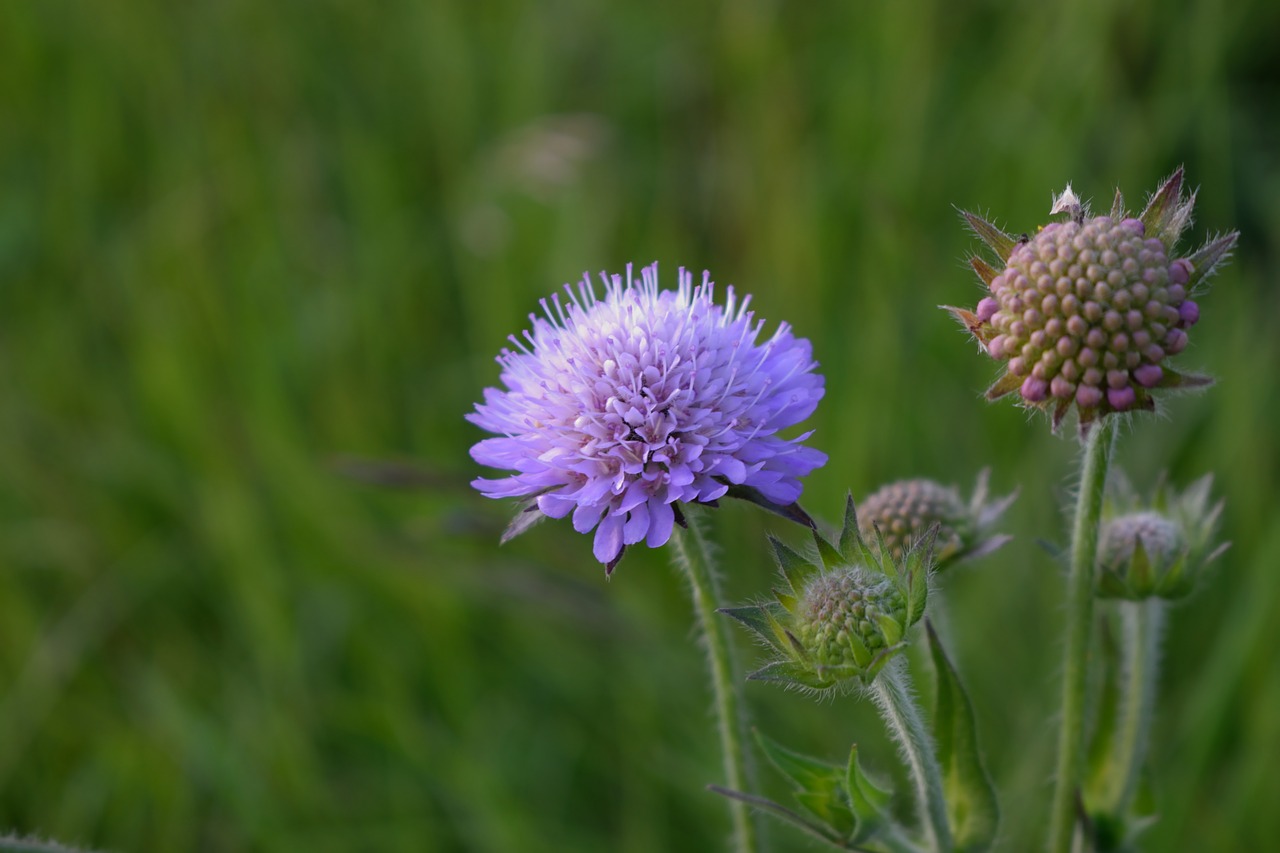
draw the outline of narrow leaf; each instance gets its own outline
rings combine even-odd
[[[1019,388],[1023,381],[1022,377],[1020,377],[1010,372],[1005,372],[1002,376],[995,381],[985,392],[985,398],[989,401],[995,401],[1014,391]]]
[[[1181,165],[1162,185],[1152,196],[1139,218],[1143,222],[1147,236],[1157,237],[1166,229],[1180,202],[1184,171]]]
[[[1118,221],[1124,218],[1125,211],[1123,197],[1121,190],[1117,187],[1112,206],[1110,216],[1114,221]]]
[[[829,568],[840,565],[844,562],[840,552],[815,529],[812,534],[819,552],[820,558],[825,566]]]
[[[977,739],[976,728],[970,701],[931,624],[926,620],[927,635],[936,675],[936,703],[933,726],[943,777],[948,816],[958,849],[970,851],[986,850],[992,845],[998,829],[999,811],[994,787],[983,763]]]
[[[845,781],[845,790],[853,810],[864,824],[883,819],[892,799],[892,791],[882,788],[870,779],[861,768],[858,758],[858,747],[856,743],[852,746],[846,770]]]
[[[1218,237],[1209,241],[1187,259],[1192,263],[1192,270],[1187,287],[1188,292],[1193,292],[1216,271],[1218,265],[1228,259],[1239,237],[1239,232],[1233,232]]]
[[[776,645],[776,639],[767,610],[759,606],[747,606],[743,607],[722,608],[717,611],[736,620],[761,637],[772,645]]]
[[[770,534],[768,540],[773,550],[776,562],[787,580],[794,594],[798,597],[802,596],[804,588],[804,577],[811,569],[809,561]]]
[[[715,785],[709,785],[708,789],[727,798],[742,802],[763,813],[771,815],[786,823],[793,825],[819,839],[837,847],[844,847],[841,839],[828,829],[771,800]]]
[[[981,258],[976,255],[970,258],[970,265],[975,272],[986,285],[990,287],[993,281],[998,274],[997,270]]]
[[[990,222],[972,213],[965,211],[961,211],[962,216],[976,236],[995,252],[1001,260],[1007,261],[1017,243],[1015,239]]]

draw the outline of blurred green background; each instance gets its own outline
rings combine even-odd
[[[945,582],[952,653],[970,684],[1005,813],[1002,850],[1037,847],[1047,802],[1063,583],[1035,538],[1061,539],[1077,444],[1016,408],[979,400],[994,368],[935,305],[975,303],[981,291],[964,260],[975,247],[951,205],[986,211],[1013,232],[1034,229],[1066,181],[1105,207],[1118,184],[1135,207],[1180,162],[1202,193],[1190,242],[1235,226],[1243,232],[1236,259],[1217,280],[1181,365],[1215,373],[1220,383],[1126,429],[1116,458],[1139,487],[1215,472],[1232,546],[1210,588],[1172,614],[1152,773],[1164,817],[1148,836],[1148,850],[1268,849],[1280,842],[1280,664],[1280,515],[1278,291],[1273,284],[1280,246],[1280,5],[1266,2],[876,3],[321,2],[47,3],[0,5],[0,828],[111,850],[655,851],[717,849],[729,831],[724,805],[703,787],[719,779],[701,658],[683,588],[661,552],[634,551],[609,582],[568,523],[552,523],[498,549],[509,508],[472,492],[469,446],[482,435],[462,418],[499,371],[492,357],[549,291],[588,272],[660,259],[667,282],[683,264],[754,293],[759,315],[811,337],[829,383],[813,441],[832,461],[809,479],[805,504],[824,519],[887,479],[926,475],[965,486],[988,464],[997,490],[1023,492],[1007,521],[1016,543]],[[753,682],[746,693],[763,729],[789,745],[841,761],[855,739],[882,777],[896,764],[876,717],[852,698],[819,703]],[[732,601],[764,594],[772,578],[756,511],[729,505],[715,516]],[[376,488],[344,474],[368,459],[412,464],[411,489]],[[805,845],[776,827],[777,850]],[[744,670],[757,654],[739,633]]]

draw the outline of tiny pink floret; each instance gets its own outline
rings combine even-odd
[[[1118,411],[1124,411],[1133,406],[1136,401],[1136,393],[1132,387],[1127,386],[1122,388],[1111,388],[1106,392],[1108,401],[1113,408]]]
[[[1193,326],[1198,322],[1200,314],[1198,304],[1190,299],[1182,303],[1178,309],[1180,319],[1183,325],[1188,326]]]
[[[1144,387],[1149,388],[1155,387],[1159,383],[1163,377],[1163,371],[1161,367],[1155,364],[1143,364],[1136,368],[1133,372],[1134,379]]]
[[[1048,383],[1041,379],[1034,376],[1028,376],[1021,385],[1020,392],[1021,396],[1029,402],[1041,402],[1046,398],[1048,390]]]

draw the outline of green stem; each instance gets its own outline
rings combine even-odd
[[[1049,848],[1052,853],[1071,853],[1077,817],[1076,804],[1083,764],[1087,681],[1092,633],[1095,575],[1100,516],[1107,475],[1116,429],[1114,416],[1102,418],[1089,432],[1083,455],[1078,497],[1073,526],[1067,597],[1067,617],[1063,672],[1063,685],[1054,795],[1051,806]]]
[[[942,784],[942,775],[934,744],[913,696],[909,677],[903,660],[899,658],[889,663],[872,682],[872,690],[877,704],[890,732],[901,748],[908,765],[916,790],[917,804],[924,827],[929,849],[936,851],[950,851],[953,847]]]
[[[1154,712],[1160,646],[1164,617],[1164,602],[1154,598],[1141,601],[1123,602],[1121,608],[1124,624],[1123,657],[1123,693],[1120,718],[1114,752],[1116,760],[1105,797],[1105,809],[1119,817],[1127,809],[1136,789],[1141,769],[1146,759],[1151,722]]]
[[[671,540],[675,557],[674,561],[690,583],[695,613],[706,643],[726,786],[736,791],[753,791],[756,787],[743,753],[745,718],[740,697],[738,680],[733,675],[738,671],[727,631],[728,621],[717,612],[720,593],[710,545],[695,514],[686,510],[687,529],[676,528]],[[758,839],[750,810],[745,803],[731,798],[729,802],[733,827],[734,849],[740,853],[752,853],[758,849]]]

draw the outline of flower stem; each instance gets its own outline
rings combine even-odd
[[[1150,727],[1154,711],[1160,645],[1164,619],[1164,602],[1156,597],[1142,601],[1122,602],[1121,609],[1124,624],[1123,647],[1123,693],[1120,718],[1114,753],[1116,760],[1104,801],[1105,809],[1118,817],[1123,814],[1133,797],[1148,748]]]
[[[943,792],[941,769],[937,759],[935,747],[913,696],[909,677],[903,660],[899,658],[889,663],[874,680],[871,686],[877,704],[891,734],[901,747],[916,788],[917,804],[924,827],[929,849],[936,851],[950,851],[953,847]]]
[[[1084,450],[1073,528],[1067,596],[1067,614],[1062,697],[1054,795],[1051,806],[1049,848],[1052,853],[1071,853],[1075,831],[1077,794],[1083,766],[1087,679],[1092,634],[1095,574],[1101,508],[1116,429],[1114,417],[1105,417],[1089,431]]]
[[[727,621],[716,612],[720,594],[711,548],[695,512],[686,512],[687,529],[676,528],[671,540],[674,550],[674,562],[690,582],[695,613],[706,644],[726,786],[737,791],[750,791],[756,788],[743,752],[746,723],[740,695],[733,650],[728,638]],[[754,853],[758,848],[756,829],[749,808],[741,801],[730,799],[729,803],[733,825],[734,849],[740,853]]]

